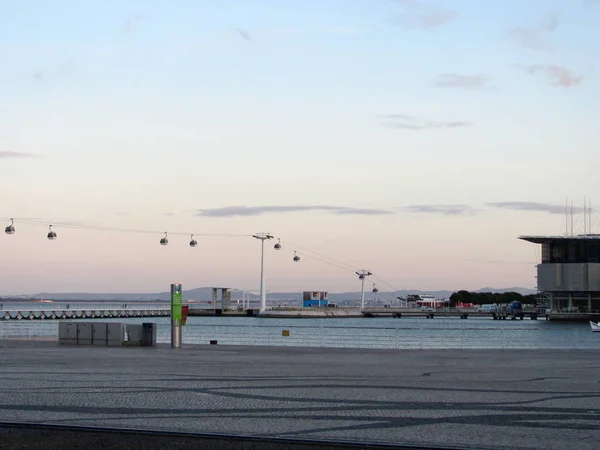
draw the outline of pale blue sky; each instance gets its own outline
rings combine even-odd
[[[22,222],[72,222],[111,227],[194,232],[250,234],[266,230],[289,242],[284,252],[267,255],[268,288],[275,290],[356,290],[359,285],[354,273],[304,257],[299,265],[290,262],[296,244],[360,268],[370,269],[397,289],[474,289],[486,286],[535,286],[535,248],[515,238],[520,234],[563,234],[565,218],[556,213],[567,195],[578,205],[599,191],[600,140],[596,123],[600,113],[600,27],[600,0],[477,0],[151,1],[0,1],[0,170],[3,194],[0,217],[21,219],[17,234],[3,238],[1,292],[72,291],[160,291],[177,279],[189,287],[217,285],[258,288],[258,242],[250,238],[200,238],[198,249],[187,248],[187,236],[173,237],[168,248],[157,245],[161,235],[134,235],[55,228],[60,238],[53,242],[43,239],[44,227]],[[357,208],[352,215],[335,208]]]

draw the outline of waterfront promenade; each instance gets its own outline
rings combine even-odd
[[[189,345],[175,350],[164,344],[156,348],[125,348],[60,346],[54,341],[0,340],[0,421],[229,434],[249,436],[373,442],[377,443],[435,445],[445,448],[508,449],[596,449],[600,440],[600,350],[389,350]]]

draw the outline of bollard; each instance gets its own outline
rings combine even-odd
[[[182,335],[182,331],[181,326],[177,325],[172,325],[171,330],[171,347],[174,348],[179,348],[181,347]]]
[[[181,284],[171,284],[171,348],[181,348],[182,334],[181,324],[182,318],[182,288]]]

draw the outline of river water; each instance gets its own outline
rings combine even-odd
[[[430,318],[322,318],[316,319],[237,317],[210,317],[190,317],[183,329],[183,344],[208,344],[212,341],[226,345],[369,348],[393,349],[600,349],[600,333],[592,333],[589,323],[564,323],[541,320],[493,320],[489,318]],[[0,320],[0,339],[57,339],[59,320]],[[170,343],[170,317],[153,318],[105,319],[90,319],[86,321],[136,323],[153,322],[158,324],[157,342]]]

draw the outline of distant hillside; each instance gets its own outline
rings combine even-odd
[[[519,287],[509,287],[500,289],[496,288],[485,287],[485,288],[480,289],[473,291],[479,293],[484,292],[497,293],[512,292],[516,292],[522,295],[536,294],[538,290]]]
[[[159,293],[43,293],[28,295],[9,295],[1,296],[0,299],[37,299],[83,301],[104,300],[110,300],[127,302],[136,301],[152,301],[158,300],[169,301],[171,292],[161,292]],[[372,293],[370,289],[365,292],[365,298],[370,300],[378,299],[382,302],[390,302],[399,297],[405,297],[410,294],[430,294],[439,298],[448,297],[457,290],[424,291],[418,290],[402,290],[391,292],[384,292]],[[185,300],[192,300],[203,302],[212,300],[212,287],[202,287],[183,291]],[[360,300],[361,292],[350,292],[336,293],[332,292],[328,294],[329,301],[334,303],[355,302]],[[301,292],[268,292],[268,299],[292,303],[301,302]],[[517,292],[523,295],[536,294],[536,290],[519,287],[497,288],[486,287],[473,292],[490,292],[494,293]],[[242,294],[238,291],[232,293],[232,299],[240,299]],[[251,300],[258,301],[259,294],[250,294]]]

